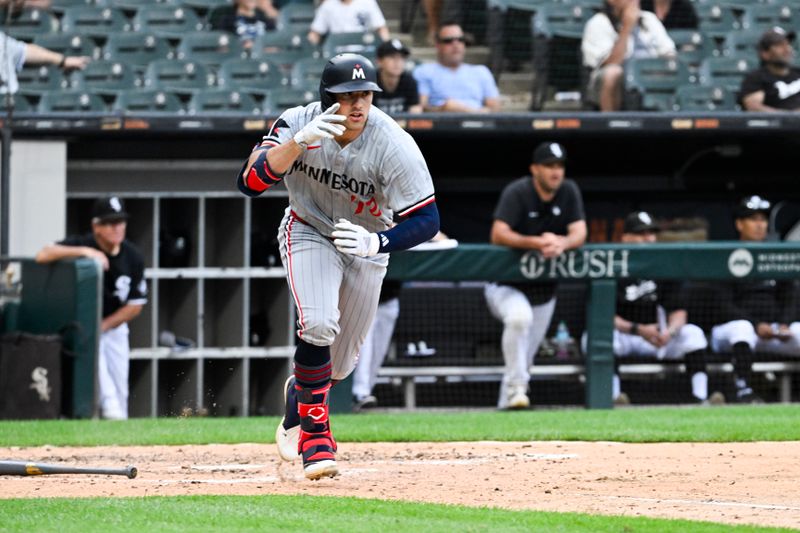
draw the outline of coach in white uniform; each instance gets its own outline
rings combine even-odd
[[[128,217],[120,197],[99,198],[94,205],[92,215],[92,232],[85,235],[71,236],[59,242],[45,246],[36,256],[36,262],[45,263],[67,258],[86,257],[95,259],[104,268],[103,283],[103,303],[100,341],[97,367],[99,388],[99,405],[101,416],[108,419],[127,419],[129,390],[129,355],[128,322],[138,316],[147,300],[147,286],[144,277],[144,259],[140,251],[125,238]]]
[[[529,175],[516,179],[506,186],[495,209],[491,235],[491,243],[519,249],[536,250],[546,258],[557,257],[567,250],[581,246],[585,241],[587,233],[583,203],[577,184],[565,178],[566,152],[560,144],[546,141],[534,149]],[[515,283],[489,283],[484,290],[490,312],[503,323],[502,348],[505,364],[498,401],[498,409],[528,408],[530,404],[527,394],[530,377],[529,368],[547,331],[555,306],[556,283],[550,282],[533,282]]]
[[[439,229],[439,217],[435,202],[433,183],[425,161],[414,140],[390,117],[372,105],[373,92],[380,91],[374,66],[367,58],[356,54],[339,54],[327,63],[320,81],[320,101],[285,111],[275,122],[261,143],[254,149],[236,180],[242,192],[252,197],[283,181],[289,193],[289,204],[278,232],[282,260],[297,311],[298,343],[294,358],[294,374],[286,382],[286,414],[275,435],[281,457],[289,461],[301,453],[306,477],[312,480],[339,473],[335,460],[336,444],[329,427],[328,398],[331,383],[343,379],[353,370],[361,346],[375,314],[390,251],[408,249],[433,237]]]

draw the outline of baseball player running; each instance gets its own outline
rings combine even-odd
[[[286,413],[275,433],[280,456],[287,461],[301,454],[305,476],[310,479],[337,476],[336,444],[330,428],[328,400],[331,384],[345,378],[355,366],[357,355],[376,312],[381,284],[387,268],[389,252],[410,248],[435,236],[440,225],[432,180],[425,161],[414,140],[387,115],[372,105],[373,92],[380,91],[374,66],[366,57],[349,53],[335,56],[326,64],[319,85],[320,101],[286,110],[251,153],[237,179],[239,189],[248,196],[256,196],[284,180],[290,201],[278,231],[281,258],[297,311],[298,341],[294,359],[294,373],[286,382]],[[399,223],[391,227],[394,216],[400,217]]]

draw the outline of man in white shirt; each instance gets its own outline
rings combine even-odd
[[[315,16],[311,24],[308,39],[312,44],[317,45],[322,41],[323,37],[330,33],[376,32],[382,41],[388,41],[390,36],[386,21],[376,0],[325,0],[317,9]]]
[[[675,46],[663,25],[654,13],[640,10],[639,0],[605,0],[603,11],[595,15],[586,23],[581,46],[584,66],[592,69],[587,89],[586,99],[599,106],[601,111],[615,111],[621,109],[624,74],[623,64],[627,59],[661,57],[673,57],[676,51]]]

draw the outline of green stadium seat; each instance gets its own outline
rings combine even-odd
[[[29,65],[24,67],[17,74],[20,90],[32,94],[40,94],[48,92],[61,90],[67,87],[67,81],[64,77],[61,69],[54,66],[36,65]]]
[[[733,8],[719,3],[716,2],[712,3],[703,3],[694,5],[699,22],[699,29],[705,34],[717,38],[722,38],[730,32],[736,30],[740,30],[740,23]]]
[[[376,56],[376,50],[381,41],[375,32],[347,32],[345,33],[331,33],[326,36],[321,48],[323,57],[330,58],[338,54],[348,52],[360,54],[374,61]]]
[[[280,114],[286,109],[297,106],[305,105],[319,99],[319,95],[317,91],[313,91],[309,89],[300,89],[289,87],[284,87],[264,92],[265,100],[261,107],[274,110],[276,114]]]
[[[758,55],[757,44],[761,37],[763,31],[757,30],[751,30],[747,31],[733,31],[726,35],[722,42],[721,48],[723,56],[732,57],[738,57],[747,56],[754,60],[758,59]]]
[[[678,87],[694,82],[687,64],[678,59],[666,58],[641,58],[628,61],[625,66],[625,109],[632,110],[636,109],[665,111],[672,108],[672,100]]]
[[[168,90],[180,93],[191,93],[212,86],[214,79],[205,66],[198,62],[175,60],[157,60],[150,63],[145,71],[144,84],[145,89],[157,89]]]
[[[10,95],[4,94],[0,96],[0,113],[7,113],[9,103],[12,107],[14,113],[27,113],[36,111],[35,107],[30,102],[27,97],[21,94]]]
[[[87,36],[79,34],[61,33],[50,34],[37,36],[33,41],[33,43],[56,52],[72,56],[86,56],[96,58],[98,55],[98,49],[94,41]]]
[[[43,94],[38,105],[38,111],[45,114],[54,113],[71,113],[102,112],[106,112],[106,106],[103,100],[99,95],[84,91],[54,91]]]
[[[683,61],[687,63],[692,71],[696,71],[704,58],[715,56],[715,45],[714,40],[710,37],[697,30],[687,29],[676,29],[674,30],[669,30],[668,34],[675,44],[678,57]]]
[[[216,8],[224,6],[228,6],[231,4],[230,0],[178,0],[174,3],[178,3],[194,10],[201,18],[206,17],[210,14],[210,12]]]
[[[157,90],[129,90],[125,91],[120,91],[113,105],[113,111],[129,113],[155,113],[178,114],[184,111],[180,98],[175,94],[167,91]]]
[[[10,36],[27,42],[31,42],[38,36],[49,34],[58,31],[59,25],[58,21],[55,16],[45,10],[39,9],[23,9],[21,13],[17,16],[12,16],[9,26],[4,26],[4,31]],[[3,14],[3,20],[5,20],[5,14]]]
[[[581,39],[586,22],[595,14],[595,10],[588,6],[576,2],[576,4],[552,4],[548,6],[544,6],[535,13],[532,18],[532,29],[534,36],[543,35],[548,37],[557,36]]]
[[[205,31],[188,33],[183,35],[177,48],[177,59],[182,60],[196,61],[208,65],[219,65],[224,61],[228,59],[243,58],[244,52],[241,43],[235,36],[229,33],[220,31]]]
[[[222,63],[217,76],[217,84],[220,88],[241,90],[251,92],[259,92],[288,85],[289,80],[279,67],[266,60],[252,59],[229,59]]]
[[[280,66],[282,70],[288,74],[295,62],[300,59],[308,57],[321,57],[321,50],[309,43],[306,37],[308,29],[287,28],[280,30],[266,32],[256,38],[250,51],[250,55],[254,58],[265,59]]]
[[[110,35],[103,49],[102,57],[107,60],[123,62],[133,67],[138,72],[142,72],[150,62],[161,59],[168,59],[171,53],[170,47],[167,41],[159,38],[153,34],[136,32],[128,32]]]
[[[737,109],[737,104],[733,93],[722,86],[711,86],[690,85],[679,87],[676,92],[675,99],[675,106],[676,110],[685,111],[732,111]]]
[[[73,6],[65,9],[61,22],[61,32],[69,32],[104,38],[114,33],[129,31],[131,26],[123,12],[117,8],[89,5],[83,6]]]
[[[101,2],[94,2],[91,0],[52,0],[50,8],[50,11],[60,16],[67,8],[75,6],[79,6],[97,4]]]
[[[708,58],[702,63],[698,73],[700,84],[708,86],[722,86],[733,93],[738,94],[742,80],[747,73],[758,66],[758,61],[748,56],[742,56],[740,57],[726,57]]]
[[[132,89],[138,85],[138,79],[132,66],[121,61],[105,60],[91,61],[84,70],[75,71],[72,75],[72,88],[103,94],[115,93],[120,90]]]
[[[293,28],[308,31],[315,14],[315,8],[313,4],[291,2],[280,9],[276,27],[280,29]]]
[[[800,4],[795,2],[794,5],[788,3],[780,4],[757,4],[748,6],[743,13],[741,23],[743,31],[758,30],[763,31],[774,26],[779,26],[788,31],[800,29]]]
[[[171,39],[179,39],[184,35],[188,33],[202,30],[204,25],[193,9],[177,5],[156,4],[139,9],[133,19],[133,31],[141,31],[150,32],[160,37]]]
[[[234,90],[220,89],[211,89],[198,92],[192,95],[188,105],[188,114],[233,114],[262,115],[261,105],[257,103],[255,98],[246,92]]]
[[[321,75],[327,62],[327,59],[321,58],[305,58],[297,61],[293,66],[290,77],[290,85],[295,88],[304,89],[310,88],[312,89],[318,87]]]

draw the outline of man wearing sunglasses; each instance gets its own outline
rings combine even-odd
[[[501,106],[499,91],[491,73],[486,66],[464,63],[466,44],[463,30],[460,25],[450,22],[441,23],[436,36],[437,62],[419,65],[414,72],[419,91],[420,102],[425,112],[487,113],[499,111]]]
[[[712,350],[733,353],[737,394],[737,400],[741,402],[761,402],[751,389],[752,361],[756,352],[765,352],[789,355],[800,355],[800,323],[795,315],[795,287],[792,280],[759,279],[738,281],[724,284],[719,291],[718,302],[720,315],[718,325],[712,328]],[[768,220],[771,207],[770,202],[758,196],[749,196],[741,200],[734,212],[735,224],[740,240],[746,242],[760,242],[766,240],[768,229]]]

